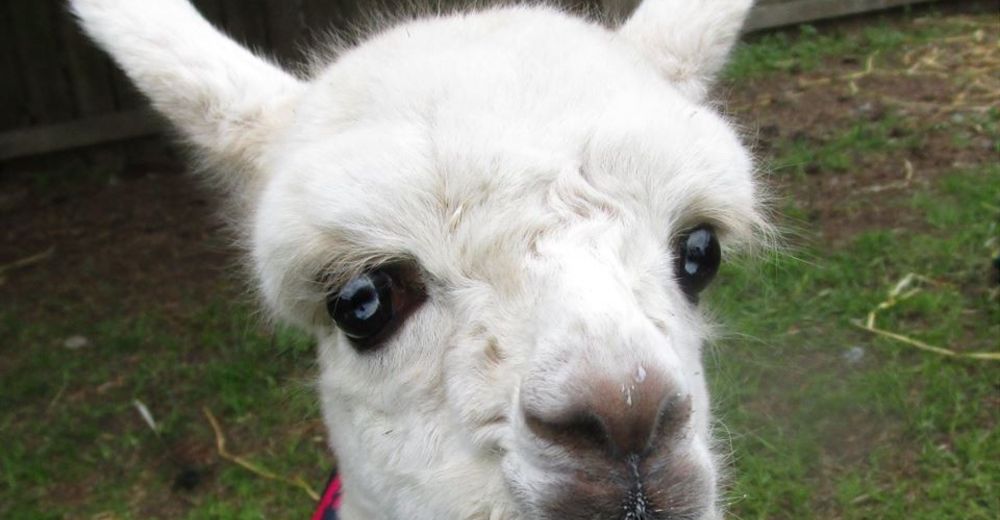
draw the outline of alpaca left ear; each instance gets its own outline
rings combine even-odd
[[[251,198],[262,174],[261,153],[271,138],[289,120],[292,105],[303,87],[296,78],[237,44],[210,25],[187,0],[70,0],[70,7],[88,34],[110,54],[158,111],[168,118],[211,168],[215,181],[236,198]]]
[[[704,100],[714,79],[725,63],[728,53],[738,38],[745,19],[753,4],[753,0],[644,0],[635,11],[619,29],[619,33],[639,49],[642,54],[660,70],[663,75],[688,97],[697,102]]]

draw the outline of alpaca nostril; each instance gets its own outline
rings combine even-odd
[[[632,454],[645,455],[658,446],[675,438],[691,420],[691,396],[673,391],[673,386],[654,381],[650,384],[632,386],[624,399],[615,392],[606,392],[611,383],[597,384],[588,395],[575,395],[564,408],[556,408],[547,413],[528,407],[524,407],[524,415],[527,426],[533,434],[540,438],[572,450],[605,451],[616,457]]]
[[[665,397],[659,411],[655,433],[658,438],[673,438],[682,433],[685,425],[689,423],[693,412],[692,399],[690,395],[679,393],[675,393]]]
[[[589,412],[581,412],[571,413],[556,419],[544,419],[537,413],[526,411],[525,416],[526,422],[530,430],[537,436],[557,444],[569,447],[593,449],[605,446],[608,439],[608,433],[600,418]]]

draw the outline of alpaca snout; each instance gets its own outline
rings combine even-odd
[[[541,440],[560,446],[578,457],[598,455],[617,460],[628,458],[644,458],[685,428],[691,417],[691,396],[680,391],[662,372],[647,373],[643,367],[637,367],[629,377],[615,378],[600,374],[582,374],[576,384],[567,385],[564,395],[545,404],[529,399],[521,400],[525,423],[530,431]]]
[[[711,507],[710,497],[714,479],[706,461],[698,453],[696,435],[692,435],[693,397],[666,371],[637,366],[614,375],[590,370],[581,371],[558,387],[545,380],[528,380],[522,388],[520,404],[526,432],[546,455],[535,461],[551,475],[559,474],[561,483],[540,503],[541,518],[599,518],[669,519],[674,518],[701,518]]]

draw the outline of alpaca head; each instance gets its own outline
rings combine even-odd
[[[726,121],[703,103],[706,92],[736,37],[751,0],[646,0],[619,28],[611,30],[546,8],[510,7],[419,19],[382,30],[307,79],[293,77],[221,36],[185,0],[73,0],[73,8],[87,29],[200,153],[238,205],[261,295],[277,316],[309,330],[319,342],[321,403],[345,486],[344,519],[559,519],[572,518],[697,519],[717,517],[717,467],[712,452],[709,403],[700,353],[707,331],[696,301],[718,266],[720,250],[729,251],[763,228],[749,156]]]

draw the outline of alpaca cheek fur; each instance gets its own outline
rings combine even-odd
[[[359,356],[345,339],[337,335],[328,338],[321,349],[321,374],[319,390],[323,400],[324,418],[329,427],[331,444],[337,456],[339,470],[366,486],[353,488],[351,480],[345,480],[343,514],[358,510],[358,518],[384,519],[487,518],[515,518],[504,506],[510,501],[502,476],[497,470],[497,460],[486,457],[468,441],[469,431],[460,423],[452,400],[446,394],[445,365],[449,360],[440,356],[439,346],[449,341],[453,327],[444,310],[429,304],[416,314],[401,335],[376,352]]]

